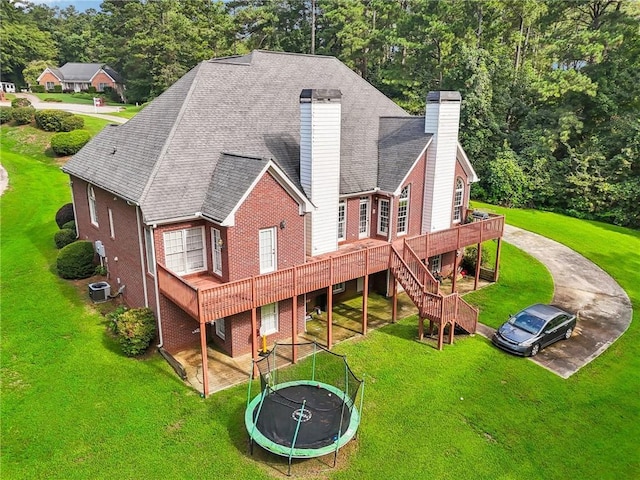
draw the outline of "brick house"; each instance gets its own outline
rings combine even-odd
[[[349,295],[362,295],[362,334],[367,332],[367,294],[377,291],[395,298],[399,288],[404,289],[419,308],[421,334],[425,318],[439,327],[440,347],[446,324],[474,331],[478,314],[455,293],[444,294],[434,276],[457,270],[462,248],[497,238],[499,255],[503,216],[468,223],[469,185],[478,178],[457,139],[461,99],[458,92],[429,92],[424,118],[410,115],[333,57],[255,51],[247,55],[215,59],[200,63],[126,124],[106,127],[62,168],[70,177],[79,238],[102,242],[112,290],[120,290],[129,306],[149,306],[156,314],[160,345],[170,353],[201,346],[203,369],[207,371],[207,342],[213,342],[230,356],[257,354],[259,335],[267,335],[269,342],[294,337],[304,329],[308,313],[317,307],[327,312],[327,344],[332,347],[331,314],[334,301]]]
[[[47,91],[53,90],[56,85],[60,85],[63,91],[71,91],[76,92],[85,91],[94,86],[97,92],[104,92],[106,88],[110,88],[117,92],[124,102],[124,96],[125,88],[123,79],[117,72],[106,64],[98,63],[67,63],[60,68],[47,67],[40,75],[37,79],[38,84],[44,86]]]

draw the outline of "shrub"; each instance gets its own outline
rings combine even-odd
[[[84,119],[81,117],[76,115],[72,115],[62,119],[61,126],[61,132],[69,132],[82,129],[84,126]]]
[[[44,102],[51,103],[61,103],[62,101],[61,99],[49,97],[44,99]]]
[[[11,103],[11,107],[14,108],[31,107],[32,105],[30,101],[26,98],[22,97],[17,97],[13,99]]]
[[[146,351],[155,335],[155,318],[151,309],[147,308],[139,308],[137,309],[130,309],[119,315],[115,321],[117,325],[116,329],[120,344],[125,355],[130,356],[140,355]]]
[[[35,108],[31,107],[16,107],[18,108],[13,108],[12,117],[16,124],[20,125],[24,125],[29,124],[33,121],[35,110]]]
[[[69,229],[75,231],[73,232],[77,232],[75,221],[72,220],[72,221],[67,222],[63,225],[62,225],[61,229]]]
[[[41,130],[52,132],[58,132],[62,131],[62,123],[65,118],[73,115],[69,112],[59,110],[47,109],[38,111],[35,115],[36,124]]]
[[[475,245],[465,247],[464,254],[461,264],[462,268],[467,271],[471,275],[475,275],[476,271],[477,261],[477,246]],[[481,268],[489,266],[489,250],[486,245],[482,244],[481,251]]]
[[[53,91],[56,93],[62,93],[62,85],[54,85]]]
[[[56,223],[60,229],[67,228],[66,225],[70,222],[74,222],[75,220],[74,212],[72,203],[68,203],[60,207],[56,213],[55,218]]]
[[[108,322],[108,326],[111,332],[117,335],[117,331],[118,323],[120,316],[128,310],[127,306],[120,305],[113,311],[107,314],[106,315]]]
[[[55,233],[54,237],[55,245],[56,243],[56,248],[60,249],[76,241],[76,234],[75,230],[69,229],[61,229]]]
[[[87,91],[87,92],[92,94],[97,93],[97,91],[95,87],[93,86],[89,86],[86,91]]]
[[[69,132],[61,132],[52,136],[51,141],[51,146],[54,152],[57,155],[61,156],[72,155],[78,152],[89,140],[91,136],[89,132],[85,130],[76,130]]]
[[[34,85],[30,87],[30,88],[33,93],[45,93],[46,90],[44,85]]]
[[[95,271],[94,258],[94,248],[92,242],[84,240],[76,241],[62,248],[58,254],[57,263],[57,268],[58,274],[61,278],[70,279],[79,279],[91,277]]]
[[[12,119],[12,107],[3,106],[1,107],[0,108],[0,124],[9,123]]]

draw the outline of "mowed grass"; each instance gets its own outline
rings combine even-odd
[[[230,479],[283,477],[284,463],[266,467],[260,461],[265,455],[250,456],[243,418],[246,399],[246,384],[217,394],[205,400],[184,385],[156,353],[143,360],[126,359],[106,330],[106,322],[69,283],[55,276],[54,215],[59,206],[69,201],[68,179],[49,156],[11,152],[24,147],[2,128],[2,162],[9,174],[11,188],[0,199],[1,294],[2,432],[1,478],[21,479],[152,478],[177,479],[203,477]],[[640,287],[626,272],[623,259],[602,266],[620,280],[634,302],[634,321],[627,333],[601,356],[566,381],[524,359],[499,352],[482,336],[462,337],[440,352],[416,340],[417,326],[415,316],[372,332],[364,339],[337,345],[336,351],[347,354],[352,371],[365,376],[364,409],[358,440],[341,454],[338,470],[330,469],[331,460],[295,462],[293,476],[347,479],[473,479],[568,478],[591,479],[640,478],[640,428],[638,315]],[[545,268],[517,249],[503,245],[500,283],[467,297],[481,308],[481,321],[496,326],[507,314],[532,302],[550,300],[553,286]],[[637,232],[556,216],[547,222],[581,231],[590,249],[606,257],[619,253],[636,256],[640,248]],[[508,211],[523,226],[538,224],[537,212]],[[591,245],[588,238],[598,238],[599,245]]]

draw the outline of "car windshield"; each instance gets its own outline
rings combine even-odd
[[[511,318],[509,323],[529,333],[534,334],[540,331],[544,324],[544,321],[540,318],[530,314],[526,312],[522,312]]]

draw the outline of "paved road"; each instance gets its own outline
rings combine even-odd
[[[566,379],[601,354],[626,331],[632,320],[632,305],[625,291],[605,272],[598,266],[562,244],[541,236],[506,224],[504,240],[533,256],[547,267],[553,278],[555,287],[552,303],[572,312],[578,312],[579,320],[575,331],[570,340],[559,342],[546,348],[531,360]],[[492,328],[482,325],[478,332],[489,338],[495,333]]]
[[[35,109],[52,109],[70,111],[68,112],[91,116],[104,119],[119,124],[125,123],[127,119],[108,114],[120,111],[120,107],[114,106],[109,106],[95,107],[91,105],[87,105],[52,102],[44,102],[34,95],[26,93],[15,93],[16,97],[23,97],[29,99]],[[0,102],[0,106],[10,106],[12,102]]]

